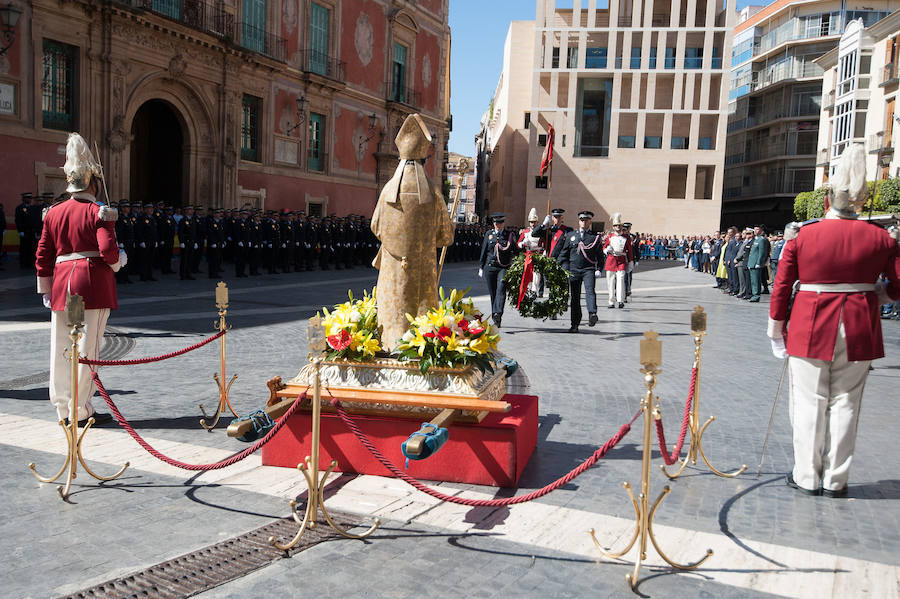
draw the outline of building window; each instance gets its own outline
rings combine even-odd
[[[841,57],[839,61],[838,70],[838,88],[837,95],[838,97],[851,92],[855,89],[857,70],[857,51],[853,51]]]
[[[567,68],[572,69],[576,69],[578,61],[578,50],[577,46],[567,48]]]
[[[309,202],[307,205],[307,212],[309,217],[315,217],[319,218],[323,216],[323,203],[319,202]]]
[[[840,156],[849,143],[851,137],[853,110],[853,99],[836,105],[835,110],[832,145],[832,159],[836,158]]]
[[[689,149],[689,138],[687,137],[673,136],[671,139],[671,149],[675,149],[684,150]]]
[[[181,4],[180,0],[152,0],[152,9],[153,11],[164,15],[176,20],[179,20],[181,16]]]
[[[702,47],[685,48],[685,60],[684,69],[699,69],[702,67],[703,49]]]
[[[670,165],[669,171],[667,197],[673,199],[685,199],[686,193],[686,189],[687,173],[688,169],[687,165]]]
[[[551,68],[555,69],[560,67],[559,66],[560,48],[555,46],[552,50],[552,59]]]
[[[241,159],[258,162],[260,161],[260,131],[259,127],[261,99],[256,97],[245,94],[243,97],[242,106],[241,147]]]
[[[657,66],[657,49],[655,46],[650,48],[649,65],[649,69],[655,69]]]
[[[664,67],[666,69],[675,69],[675,55],[676,47],[666,47]]]
[[[549,137],[545,134],[539,134],[538,137],[537,141],[537,145],[540,147],[545,147],[547,143],[547,137]]]
[[[310,6],[310,46],[309,71],[323,76],[327,75],[328,66],[327,61],[329,49],[329,32],[330,14],[328,9],[321,5],[313,2]]]
[[[703,150],[709,150],[713,149],[712,146],[712,137],[701,137],[699,140],[698,149]]]
[[[662,145],[662,136],[649,135],[644,137],[644,148],[655,149],[661,149]]]
[[[601,69],[607,67],[607,57],[608,51],[606,47],[595,47],[586,49],[586,54],[585,69]]]
[[[631,52],[630,69],[640,69],[641,65],[641,47],[631,47]]]
[[[619,135],[618,139],[617,148],[635,148],[635,136],[631,135]]]
[[[43,43],[42,78],[42,127],[51,129],[70,130],[75,129],[74,114],[74,106],[75,64],[76,48],[68,45],[45,39]]]
[[[245,48],[261,53],[265,53],[266,4],[266,0],[242,0],[242,14],[243,16],[241,45]]]
[[[583,78],[578,81],[575,125],[576,129],[575,156],[583,157],[596,156],[608,156],[609,146],[610,113],[612,94],[612,78]]]
[[[535,189],[548,189],[548,176],[543,176],[537,175],[539,176],[535,176]]]
[[[528,130],[529,128],[530,130],[531,118],[531,113],[529,112],[525,112],[524,121],[524,129]]]
[[[308,167],[310,171],[324,172],[325,158],[324,152],[325,116],[317,113],[310,113],[309,118],[309,144]]]
[[[393,57],[392,68],[393,82],[392,87],[391,100],[403,103],[407,102],[406,93],[406,79],[407,47],[399,43],[395,42],[393,46]]]

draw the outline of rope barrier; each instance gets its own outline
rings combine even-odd
[[[97,373],[92,370],[91,377],[98,390],[118,422],[131,436],[138,444],[156,458],[172,466],[186,470],[197,471],[205,471],[221,469],[234,464],[254,453],[272,439],[301,405],[301,399],[306,398],[306,391],[301,393],[284,415],[276,421],[275,426],[261,439],[246,449],[218,462],[198,465],[194,464],[189,464],[172,459],[153,448],[150,444],[139,435],[121,413],[102,384]]]
[[[676,463],[679,459],[688,429],[692,404],[696,386],[698,370],[695,366],[692,370],[688,396],[686,401],[682,426],[679,439],[671,454],[669,454],[665,437],[663,425],[661,418],[655,421],[660,450],[665,464],[670,466]]]
[[[140,359],[126,360],[95,360],[84,358],[79,359],[80,363],[92,366],[114,366],[137,365],[145,364],[162,361],[188,353],[206,345],[216,340],[225,334],[228,331],[221,331],[216,334],[192,346],[171,353],[158,356]]]
[[[345,411],[340,402],[328,391],[333,405],[342,421],[379,462],[395,476],[420,491],[445,502],[475,507],[503,507],[527,502],[541,497],[569,483],[595,464],[629,432],[632,424],[641,415],[641,410],[611,438],[588,459],[567,474],[548,485],[525,495],[508,498],[488,500],[471,499],[448,495],[432,489],[405,473],[387,459],[374,445]]]

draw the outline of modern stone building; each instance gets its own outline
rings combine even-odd
[[[0,59],[0,147],[4,148],[0,174],[5,183],[7,208],[17,202],[18,191],[59,191],[64,187],[61,169],[66,132],[75,130],[99,145],[111,197],[159,201],[179,205],[236,206],[249,202],[260,207],[302,209],[312,213],[372,213],[380,186],[394,173],[397,157],[392,138],[407,115],[419,111],[435,135],[436,156],[425,167],[435,180],[442,179],[449,126],[449,0],[224,0],[150,0],[49,2],[13,0],[23,10],[14,44]]]
[[[819,132],[816,175],[816,187],[823,185],[834,172],[841,154],[853,142],[864,143],[868,152],[867,167],[867,180],[875,181],[900,176],[900,158],[894,152],[895,129],[900,118],[896,104],[900,80],[897,67],[900,56],[900,10],[866,28],[861,20],[850,21],[838,45],[815,62],[824,69],[822,91],[823,103]]]
[[[815,60],[837,45],[846,24],[856,19],[871,24],[886,16],[898,6],[897,0],[878,0],[855,4],[838,0],[776,0],[735,27],[728,111],[728,128],[722,225],[766,224],[778,228],[793,219],[793,201],[798,193],[815,188],[820,113],[822,109],[822,68]]]
[[[500,210],[509,214],[509,224],[522,224],[531,206],[545,214],[547,203],[567,209],[573,221],[578,210],[591,209],[601,227],[614,212],[622,212],[638,231],[658,234],[705,232],[718,228],[723,175],[728,62],[735,12],[726,10],[720,0],[656,0],[642,3],[623,0],[602,8],[594,1],[574,0],[573,8],[557,8],[554,0],[538,0],[535,22],[512,22],[507,39],[503,69],[492,104],[477,138],[479,168],[485,169],[479,197],[489,211]],[[550,126],[555,130],[552,181],[538,176]]]

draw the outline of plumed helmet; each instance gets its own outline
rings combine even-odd
[[[86,142],[78,133],[71,133],[68,138],[66,149],[66,161],[63,167],[68,185],[66,191],[71,193],[83,191],[89,187],[92,177],[102,177],[102,170],[99,164],[95,159]]]
[[[531,208],[531,209],[528,215],[528,222],[535,222],[539,220],[538,215],[538,214],[535,208]]]
[[[611,222],[613,226],[621,226],[623,223],[623,219],[622,214],[617,212],[613,214],[611,218]]]
[[[854,143],[842,153],[835,173],[830,182],[834,193],[831,199],[831,208],[839,216],[843,218],[855,218],[861,212],[868,195],[868,186],[866,180],[865,151],[862,143]]]

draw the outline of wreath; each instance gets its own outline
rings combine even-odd
[[[520,303],[519,296],[527,254],[518,254],[510,265],[504,277],[507,297],[514,306],[518,304],[518,311],[523,317],[545,319],[565,313],[569,306],[569,273],[559,265],[556,260],[540,253],[531,253],[530,255],[535,273],[539,273],[544,278],[544,286],[549,294],[548,300],[538,301],[536,293],[531,290],[527,290]]]

